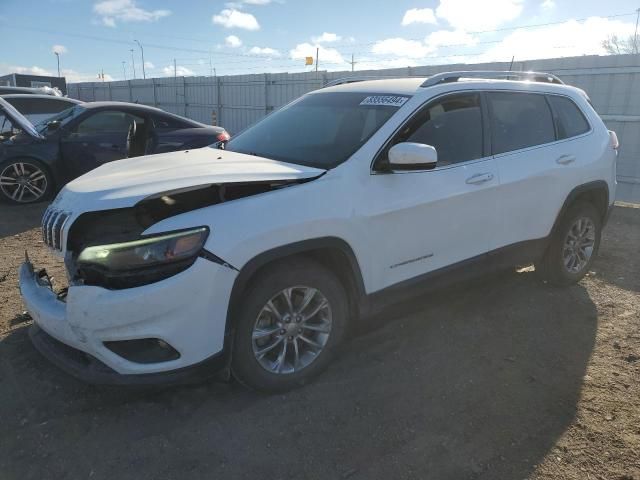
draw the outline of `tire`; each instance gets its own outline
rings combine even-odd
[[[22,159],[17,158],[3,162],[0,166],[0,199],[5,202],[13,204],[25,204],[36,203],[48,199],[53,191],[54,187],[53,180],[47,167],[41,162],[37,160],[28,158]]]
[[[542,279],[553,285],[560,286],[568,286],[576,283],[584,277],[589,270],[594,260],[600,245],[602,226],[602,217],[593,205],[585,202],[571,206],[563,216],[559,224],[552,235],[551,241],[542,259],[535,264],[535,268]],[[587,230],[592,229],[591,234],[580,235],[576,236],[582,229],[578,223],[581,219],[587,222]],[[572,238],[581,238],[585,240],[574,245],[574,247],[569,246],[569,236],[571,232]],[[585,252],[579,248],[580,244],[585,245],[592,244],[588,258],[585,257]]]
[[[332,272],[316,262],[302,257],[297,257],[268,266],[253,279],[245,292],[237,321],[234,339],[231,368],[234,376],[239,382],[253,389],[270,392],[282,392],[301,386],[326,369],[345,336],[348,316],[347,298],[344,286]],[[287,290],[293,307],[287,308]],[[328,307],[322,307],[323,299],[328,303]],[[269,306],[269,301],[277,314]]]

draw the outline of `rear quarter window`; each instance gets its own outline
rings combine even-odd
[[[498,154],[553,142],[556,138],[553,120],[550,108],[543,94],[539,94],[515,92],[489,92],[487,96],[490,109],[493,153]]]
[[[547,97],[552,108],[557,130],[559,140],[574,137],[585,133],[590,130],[590,125],[577,105],[570,98],[554,95],[550,95]]]
[[[172,117],[166,116],[156,115],[152,116],[154,127],[158,129],[178,129],[193,128],[193,126]]]

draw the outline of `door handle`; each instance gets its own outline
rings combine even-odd
[[[475,185],[484,183],[489,181],[493,179],[494,177],[492,173],[481,173],[472,176],[466,180],[467,185],[468,184],[473,184]]]
[[[573,155],[562,155],[556,159],[556,163],[560,164],[561,165],[567,165],[575,161],[576,157]]]

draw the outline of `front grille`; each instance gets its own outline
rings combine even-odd
[[[53,249],[60,251],[63,251],[63,233],[65,224],[69,218],[69,214],[49,207],[45,212],[42,222],[42,235],[44,243]]]

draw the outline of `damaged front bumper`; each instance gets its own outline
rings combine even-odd
[[[20,269],[20,290],[25,304],[34,321],[30,334],[34,346],[49,360],[69,373],[85,381],[102,384],[138,384],[181,383],[205,376],[211,376],[227,366],[227,357],[224,347],[228,300],[237,272],[199,257],[190,268],[162,281],[130,289],[113,290],[92,286],[70,286],[65,299],[54,293],[46,277],[36,272],[27,260]],[[123,357],[106,345],[136,340],[157,339],[178,352],[177,358],[166,361],[140,363]]]

